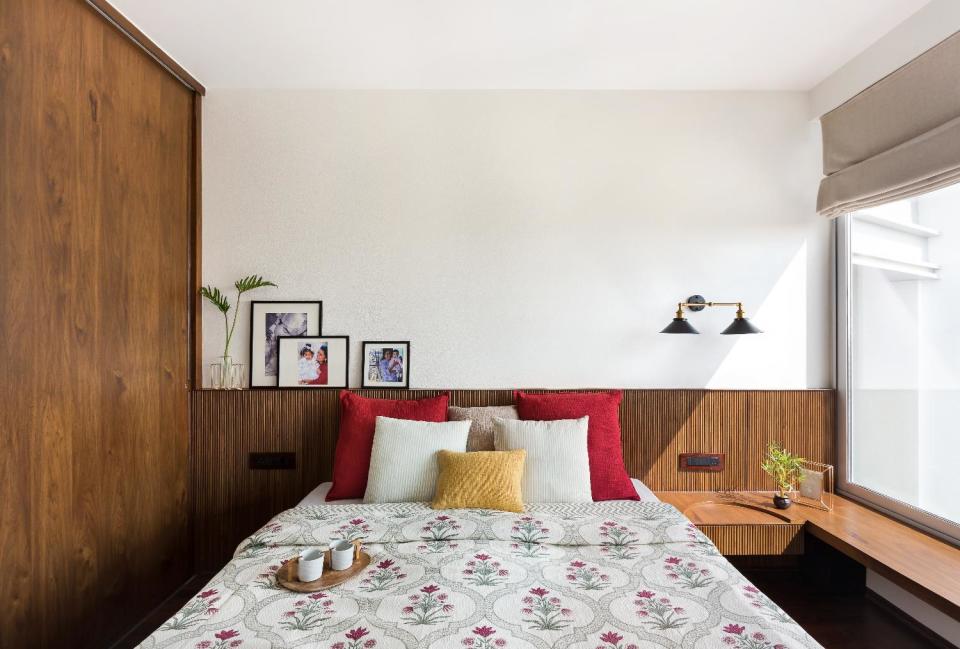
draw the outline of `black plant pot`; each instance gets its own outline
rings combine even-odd
[[[773,500],[775,507],[779,509],[785,509],[789,508],[793,504],[790,498],[786,496],[774,495]]]

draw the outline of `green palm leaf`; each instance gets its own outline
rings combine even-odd
[[[233,312],[232,324],[227,316],[232,306],[229,300],[218,288],[207,285],[200,289],[201,296],[213,304],[222,314],[224,319],[225,335],[224,358],[229,356],[230,345],[236,325],[238,310]],[[237,303],[239,306],[241,294],[259,288],[268,286],[277,287],[272,281],[264,280],[260,275],[251,275],[238,280],[234,283],[237,293]]]
[[[251,275],[236,281],[235,286],[239,294],[259,288],[269,286],[276,287],[277,285],[272,282],[263,279],[262,276],[255,275]]]
[[[205,286],[200,289],[201,296],[211,302],[219,311],[225,314],[230,310],[231,306],[228,298],[216,287]]]

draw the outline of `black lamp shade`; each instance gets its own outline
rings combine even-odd
[[[671,323],[666,326],[660,333],[671,334],[700,334],[685,318],[674,318]]]
[[[747,318],[737,317],[733,321],[726,329],[721,332],[722,335],[731,335],[754,334],[762,333],[762,331],[751,323]]]

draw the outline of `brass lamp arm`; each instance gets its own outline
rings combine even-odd
[[[742,306],[742,302],[716,302],[712,301],[698,302],[692,302],[691,301],[678,303],[676,318],[683,318],[683,308],[686,307],[693,311],[699,311],[706,307],[727,306],[733,306],[737,307],[736,318],[743,318],[745,314]]]

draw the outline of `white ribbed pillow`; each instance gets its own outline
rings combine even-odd
[[[377,416],[367,483],[363,503],[420,502],[433,500],[439,470],[436,455],[439,450],[465,452],[471,421],[425,422]]]
[[[592,502],[587,439],[589,418],[585,416],[579,419],[543,421],[529,421],[494,418],[494,438],[496,450],[526,449],[526,456],[522,486],[523,501],[527,503],[560,502]]]

